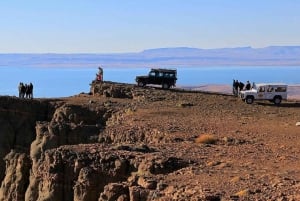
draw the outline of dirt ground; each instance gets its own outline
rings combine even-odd
[[[300,121],[300,101],[294,100],[284,101],[280,106],[276,106],[272,103],[265,101],[254,102],[251,106],[237,98],[230,95],[224,95],[196,92],[185,92],[173,90],[166,90],[147,88],[139,98],[129,99],[107,98],[113,103],[126,105],[130,103],[133,109],[123,112],[122,117],[113,127],[106,128],[106,130],[113,129],[121,135],[123,131],[134,131],[143,128],[164,137],[153,140],[145,139],[144,143],[165,155],[179,158],[188,162],[189,166],[165,175],[157,175],[157,179],[162,181],[167,187],[156,196],[153,200],[201,200],[201,195],[206,195],[206,200],[300,200],[300,127],[295,124]],[[82,104],[91,101],[96,104],[104,101],[102,96],[81,95],[64,99],[71,104]],[[205,143],[197,142],[197,138],[206,135],[212,137],[214,141]]]

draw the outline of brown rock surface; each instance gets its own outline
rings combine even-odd
[[[35,138],[35,121],[48,121],[48,115],[51,116],[53,111],[46,101],[18,99],[13,97],[3,96],[5,97],[0,97],[0,160],[0,180],[2,180],[4,176],[5,168],[5,164],[3,159],[12,149],[19,150],[29,153],[30,145]]]
[[[0,129],[1,156],[6,159],[0,163],[2,178],[0,192],[0,200],[87,200],[91,201],[118,200],[138,201],[145,200],[300,200],[300,128],[294,125],[300,121],[300,103],[294,100],[285,102],[278,106],[262,101],[249,105],[230,95],[212,94],[192,91],[164,90],[152,88],[138,88],[132,85],[105,83],[105,86],[98,85],[96,90],[92,87],[93,95],[84,94],[62,99],[44,99],[31,102],[15,99],[9,102],[7,97],[0,97],[2,111],[12,111],[18,105],[18,112],[2,113]],[[18,113],[29,112],[26,104],[43,114],[42,116],[33,115],[28,119]],[[212,136],[215,143],[203,142],[199,140],[195,141],[200,136]],[[18,140],[14,140],[7,146],[6,141],[14,136],[25,136]]]

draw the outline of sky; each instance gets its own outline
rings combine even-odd
[[[171,47],[188,47],[208,49],[219,48],[242,47],[249,46],[256,48],[278,45],[283,46],[289,46],[300,45],[300,0],[0,0],[0,53],[118,53],[139,52],[147,49]]]

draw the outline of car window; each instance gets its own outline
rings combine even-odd
[[[273,92],[273,87],[268,87],[267,92]]]
[[[257,91],[261,92],[265,92],[265,88],[266,87],[262,86],[258,88],[260,89]]]
[[[155,72],[151,72],[150,71],[149,76],[155,76]]]
[[[287,88],[285,87],[278,87],[274,90],[277,92],[286,92]]]

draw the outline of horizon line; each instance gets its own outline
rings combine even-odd
[[[253,50],[269,48],[274,47],[272,48],[281,47],[285,47],[300,48],[300,45],[269,45],[271,46],[259,47],[245,46],[229,47],[209,48],[191,47],[187,46],[167,47],[162,47],[154,48],[144,49],[140,51],[132,52],[109,52],[105,53],[95,52],[72,52],[74,53],[68,52],[38,52],[40,53],[34,52],[27,53],[23,52],[0,52],[1,55],[8,54],[38,54],[42,55],[51,54],[64,54],[68,55],[75,54],[111,54],[109,55],[116,54],[133,54],[142,53],[146,51],[153,50],[173,49],[186,49],[205,50],[213,50],[232,49],[253,49]]]

